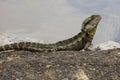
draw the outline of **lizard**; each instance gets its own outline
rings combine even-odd
[[[1,46],[0,47],[0,51],[16,50],[19,50],[32,51],[44,52],[47,51],[47,52],[50,51],[70,51],[70,50],[74,51],[78,51],[83,49],[87,49],[91,44],[94,36],[95,35],[98,24],[100,22],[101,18],[101,16],[99,15],[91,15],[91,16],[85,19],[82,24],[81,32],[80,32],[76,35],[68,39],[60,41],[53,43],[44,44],[35,42],[20,42],[8,44]]]

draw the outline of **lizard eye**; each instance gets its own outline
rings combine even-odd
[[[90,17],[85,20],[84,21],[82,25],[84,25],[88,24],[91,19],[91,17]]]

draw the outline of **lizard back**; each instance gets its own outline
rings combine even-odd
[[[32,42],[21,42],[9,44],[2,46],[0,46],[0,51],[15,50],[21,50],[34,51],[38,51],[42,52],[47,51],[60,51],[64,50],[62,51],[69,50],[76,50],[87,49],[90,45],[96,32],[97,26],[100,20],[101,20],[101,16],[99,15],[93,15],[84,20],[84,22],[82,24],[81,32],[74,36],[68,39],[61,41],[55,42],[57,43],[48,44],[44,44]]]

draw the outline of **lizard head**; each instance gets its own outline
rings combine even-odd
[[[95,34],[97,27],[98,24],[101,19],[101,16],[99,15],[93,15],[84,20],[84,22],[82,24],[82,31],[86,32],[86,34],[92,38],[93,38],[93,37]]]

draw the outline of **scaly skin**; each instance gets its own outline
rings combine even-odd
[[[76,49],[76,51],[84,49],[87,49],[90,45],[96,32],[97,26],[100,20],[101,20],[101,16],[99,15],[93,15],[84,20],[83,24],[82,22],[82,27],[81,32],[74,36],[74,37],[61,41],[55,42],[57,43],[48,44],[44,44],[32,42],[21,42],[9,44],[2,46],[0,46],[0,51],[15,50],[20,50],[35,51],[43,52],[48,51],[62,51],[71,50],[75,51]]]
[[[86,49],[90,46],[94,36],[96,32],[97,26],[100,20],[101,20],[101,16],[99,15],[93,15],[84,20],[83,24],[82,22],[82,27],[81,32],[76,35],[75,36],[71,38],[66,40],[60,41],[56,43],[58,50],[77,50]]]

